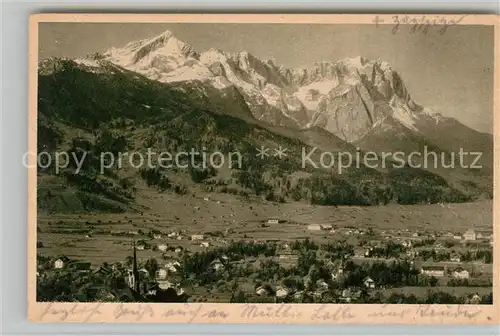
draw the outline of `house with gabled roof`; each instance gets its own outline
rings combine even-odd
[[[469,279],[470,275],[469,271],[460,267],[457,268],[451,272],[452,277],[456,279]]]
[[[365,288],[369,288],[371,289],[375,288],[376,284],[374,280],[371,277],[367,276],[363,281],[363,286],[364,284]]]

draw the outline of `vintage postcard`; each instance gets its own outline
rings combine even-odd
[[[22,159],[29,173],[29,319],[41,322],[271,323],[329,323],[498,324],[498,260],[498,230],[494,230],[497,199],[494,187],[494,124],[494,111],[499,111],[498,17],[493,15],[385,15],[141,14],[41,14],[30,17],[30,72],[29,149]]]

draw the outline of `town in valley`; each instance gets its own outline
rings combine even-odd
[[[494,53],[493,26],[446,26],[446,35],[433,28],[426,35],[411,33],[409,25],[400,23],[394,35],[389,24],[201,23],[101,23],[83,22],[40,22],[37,65],[37,96],[36,241],[36,292],[38,302],[150,302],[420,304],[493,304],[493,73]],[[165,153],[169,166],[151,165],[143,156],[145,152]],[[308,152],[305,166],[300,154]],[[194,151],[203,155],[189,158]]]

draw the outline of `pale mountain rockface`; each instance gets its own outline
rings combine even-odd
[[[218,49],[212,49],[199,53],[190,45],[177,39],[169,30],[157,36],[139,41],[131,42],[121,48],[111,48],[102,55],[104,59],[124,68],[138,73],[156,81],[173,84],[200,82],[219,90],[226,90],[229,86],[239,90],[254,118],[280,126],[300,128],[321,127],[348,142],[357,142],[372,130],[379,128],[384,129],[391,128],[396,123],[411,131],[420,132],[419,125],[434,125],[447,118],[414,102],[399,74],[386,62],[379,60],[369,60],[363,57],[346,58],[335,62],[324,62],[314,63],[311,67],[291,69],[276,65],[270,60],[261,60],[246,51],[235,53],[228,53]],[[385,125],[387,118],[392,119]]]

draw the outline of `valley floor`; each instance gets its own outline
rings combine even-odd
[[[452,277],[449,273],[441,277],[433,289],[456,295],[475,293],[485,295],[492,287],[484,284],[491,280],[492,264],[483,260],[451,261],[445,259],[439,261],[418,257],[422,250],[433,250],[455,254],[463,254],[472,249],[491,250],[492,218],[493,205],[491,201],[457,204],[414,205],[409,206],[395,205],[367,207],[347,206],[316,206],[300,203],[274,203],[257,200],[251,202],[222,194],[177,197],[161,194],[152,194],[148,200],[149,210],[143,213],[111,214],[91,214],[39,215],[37,241],[41,244],[37,251],[40,256],[55,258],[64,255],[71,259],[89,262],[96,268],[104,262],[110,264],[121,262],[132,255],[132,241],[144,242],[146,248],[136,251],[139,263],[144,264],[149,258],[155,258],[161,266],[162,260],[180,259],[183,253],[203,252],[226,247],[234,242],[265,243],[277,244],[282,249],[286,249],[295,241],[308,239],[319,246],[336,242],[345,242],[354,247],[354,254],[350,259],[356,264],[383,262],[393,258],[366,256],[368,246],[384,246],[389,243],[423,245],[418,247],[408,246],[401,258],[413,260],[420,268],[426,266],[442,266],[450,271],[459,267],[466,269],[481,285],[474,287],[446,286]],[[198,285],[185,290],[195,295],[193,300],[227,302],[231,299],[231,290],[215,292]],[[417,287],[405,286],[381,290],[386,297],[394,293],[406,293],[424,297],[430,287]],[[478,234],[476,241],[465,241],[461,236],[472,227]],[[170,248],[163,253],[157,249],[164,244]],[[248,293],[253,291],[252,284],[246,284]],[[279,223],[269,222],[269,219],[278,219]],[[254,257],[250,264],[254,265],[256,261]]]

